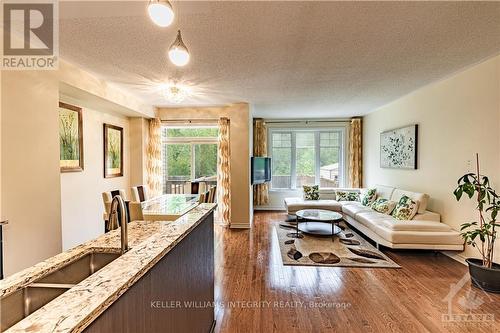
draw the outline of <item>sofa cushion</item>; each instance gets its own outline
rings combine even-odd
[[[307,185],[303,185],[304,199],[307,200],[319,200],[319,186],[317,185],[311,185],[313,186]]]
[[[336,191],[336,197],[337,201],[360,201],[360,196],[359,192],[349,191]]]
[[[440,214],[434,212],[426,211],[424,212],[426,213],[418,213],[414,216],[413,220],[416,221],[414,220],[432,221],[439,222],[441,221]]]
[[[356,214],[360,213],[361,212],[368,212],[372,211],[370,208],[363,205],[359,202],[345,202],[342,206],[342,212],[347,215],[353,217],[351,218],[355,218]]]
[[[443,232],[452,230],[452,228],[446,224],[440,222],[430,221],[401,220],[394,219],[396,220],[378,220],[377,223],[380,226],[393,231],[429,231],[427,232],[436,231],[443,231]]]
[[[362,211],[356,214],[355,219],[357,221],[367,227],[371,229],[374,229],[376,225],[382,221],[396,221],[394,220],[396,219],[389,215],[380,213],[373,210],[369,210],[371,211]]]
[[[377,191],[377,198],[383,198],[389,200],[391,199],[393,192],[395,188],[383,185],[376,185],[375,187]]]
[[[396,205],[396,202],[382,198],[379,198],[375,200],[371,206],[372,209],[380,213],[387,214],[389,215],[394,209]]]
[[[407,196],[403,196],[399,201],[393,211],[391,215],[397,219],[400,220],[411,220],[416,214],[418,210],[418,202],[416,202]]]
[[[373,188],[369,189],[365,189],[361,190],[361,202],[363,205],[364,206],[371,206],[371,205],[375,200],[377,195],[376,190],[376,188]]]
[[[400,189],[395,189],[392,194],[391,196],[391,200],[394,201],[399,202],[400,199],[404,196],[406,196],[410,198],[414,201],[418,202],[418,213],[425,213],[428,204],[429,196],[429,195],[422,193],[408,191]]]
[[[342,207],[337,201],[333,200],[304,200],[301,198],[287,198],[284,199],[287,210],[289,214],[295,214],[298,210],[307,209],[321,209],[330,210],[338,212],[341,212]]]

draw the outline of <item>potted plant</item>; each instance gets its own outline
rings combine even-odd
[[[476,173],[467,173],[458,180],[458,186],[453,193],[458,201],[462,198],[464,193],[471,199],[474,197],[477,202],[478,221],[469,222],[461,225],[461,235],[467,244],[472,246],[478,250],[482,259],[469,258],[465,260],[468,264],[472,282],[472,284],[481,288],[486,291],[500,293],[500,265],[493,261],[496,236],[496,232],[495,228],[500,226],[497,220],[497,216],[500,209],[500,200],[499,196],[491,186],[488,177],[480,174],[478,153],[476,156]]]

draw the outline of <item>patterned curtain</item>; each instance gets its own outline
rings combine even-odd
[[[230,179],[230,123],[228,118],[220,118],[218,122],[219,131],[218,142],[218,167],[217,171],[218,191],[218,202],[223,224],[230,227],[231,221],[231,202]]]
[[[362,118],[352,118],[351,121],[349,135],[349,183],[350,187],[354,188],[358,188],[362,187]]]
[[[159,118],[149,119],[149,138],[147,150],[147,182],[151,198],[152,197],[156,197],[162,194],[162,167],[161,144],[161,122]]]
[[[267,134],[266,127],[265,123],[263,119],[255,119],[253,126],[253,155],[257,157],[267,157]],[[269,200],[269,195],[268,184],[259,184],[254,186],[253,191],[253,197],[254,205],[263,205],[268,204]]]

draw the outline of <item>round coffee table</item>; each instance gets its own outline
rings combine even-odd
[[[317,209],[304,209],[296,212],[296,232],[288,234],[289,237],[298,238],[303,238],[301,232],[309,234],[325,236],[333,236],[340,233],[342,230],[338,226],[339,221],[342,220],[342,215],[339,213],[327,210]],[[303,223],[300,225],[301,219]],[[327,225],[329,223],[331,227]]]

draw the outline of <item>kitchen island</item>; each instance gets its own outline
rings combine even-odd
[[[53,257],[0,281],[2,301],[8,300],[10,296],[38,285],[59,270],[78,260],[94,253],[108,253],[117,257],[88,277],[68,288],[57,297],[8,328],[5,332],[145,332],[209,332],[214,326],[214,271],[213,212],[216,204],[201,204],[175,221],[168,222],[148,221],[131,222],[128,229],[130,250],[121,256],[116,253],[120,247],[120,230],[113,231]],[[6,307],[2,305],[2,326],[4,313]],[[14,306],[9,304],[10,311],[15,311]]]

